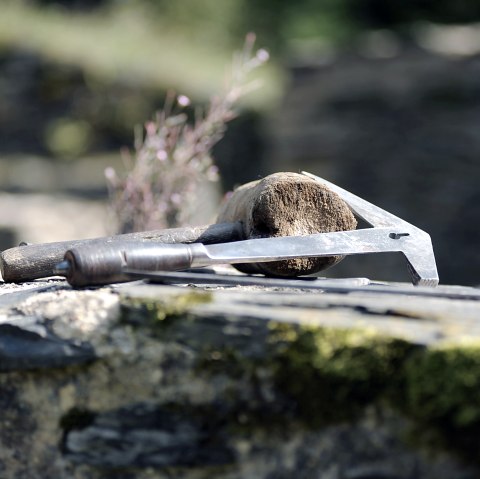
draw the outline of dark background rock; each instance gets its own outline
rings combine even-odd
[[[221,411],[221,406],[214,412],[201,407],[196,410],[192,408],[187,415],[177,404],[157,406],[150,404],[139,403],[117,410],[92,415],[90,423],[78,423],[79,411],[71,411],[62,421],[67,425],[63,442],[63,452],[70,461],[79,464],[87,464],[104,468],[134,467],[143,468],[153,467],[157,469],[171,467],[205,468],[235,463],[234,450],[227,442],[228,432],[222,429],[222,423],[226,422],[226,413]],[[87,417],[83,411],[83,420]]]
[[[106,185],[103,178],[104,160],[101,156],[108,155],[108,161],[121,170],[120,150],[132,146],[134,127],[143,125],[164,107],[165,91],[161,88],[150,88],[120,79],[113,83],[103,83],[98,79],[89,78],[79,67],[57,63],[20,49],[0,50],[0,87],[4,100],[0,106],[0,159],[9,155],[18,155],[20,160],[25,157],[39,157],[50,176],[56,177],[56,184],[49,185],[51,191],[65,191],[88,197],[106,197]],[[218,163],[226,191],[261,174],[263,167],[257,163],[250,163],[249,158],[261,158],[263,144],[259,114],[251,110],[232,122],[223,141],[217,146],[215,156],[219,158]],[[75,179],[72,162],[93,155],[100,166],[86,165],[82,168],[82,174],[87,175],[92,166],[97,177]],[[55,131],[64,127],[71,128],[71,144],[59,150],[55,140]],[[7,191],[31,191],[33,185],[27,181],[16,183],[5,178],[0,187]],[[70,179],[58,177],[57,168],[70,167]],[[42,190],[42,180],[36,188]]]
[[[437,257],[441,281],[448,284],[477,284],[480,264],[475,218],[480,218],[480,204],[478,200],[478,184],[480,177],[480,137],[477,132],[480,121],[480,56],[453,58],[415,48],[407,48],[391,58],[370,58],[356,54],[341,56],[324,65],[297,66],[293,70],[293,79],[281,110],[272,123],[272,147],[267,164],[272,171],[304,169],[326,178],[405,219],[431,234]],[[339,266],[338,274],[363,275],[392,280],[391,274],[393,262],[373,259],[373,267],[364,262],[358,269],[345,263]]]

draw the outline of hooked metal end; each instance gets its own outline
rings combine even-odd
[[[400,218],[353,194],[319,177],[306,172],[301,172],[305,175],[324,184],[343,199],[357,216],[361,217],[375,229],[393,228],[387,237],[398,241],[397,249],[391,249],[391,251],[400,251],[406,256],[411,277],[413,284],[425,286],[436,286],[439,281],[438,274],[431,239],[428,234]],[[399,241],[403,239],[409,241]]]
[[[68,260],[64,260],[56,265],[53,269],[53,273],[56,275],[67,277],[69,274],[71,270],[71,265],[69,261]]]

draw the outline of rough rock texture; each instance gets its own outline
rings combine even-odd
[[[248,183],[237,188],[223,205],[217,219],[218,222],[242,222],[244,229],[244,236],[248,239],[285,236],[299,236],[316,233],[352,230],[356,228],[358,222],[346,204],[338,195],[316,181],[301,174],[288,172],[280,172],[268,176],[260,180]],[[338,263],[344,257],[338,256],[318,258],[302,258],[263,263],[235,265],[238,270],[249,273],[259,273],[271,276],[284,276],[291,277],[316,273]]]
[[[477,395],[480,388],[480,292],[472,288],[439,287],[436,291],[403,286],[327,288],[323,293],[302,290],[236,287],[227,289],[152,285],[134,283],[108,288],[73,291],[61,280],[0,287],[0,477],[20,479],[107,479],[227,478],[232,479],[314,478],[348,479],[479,478],[480,406]]]

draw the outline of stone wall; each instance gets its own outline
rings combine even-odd
[[[20,479],[109,479],[225,478],[230,479],[324,478],[335,479],[448,479],[455,477],[474,479],[480,474],[479,454],[480,414],[478,399],[480,360],[478,316],[480,293],[476,289],[443,287],[433,290],[394,286],[384,288],[329,285],[324,292],[308,292],[294,281],[295,289],[244,287],[229,288],[156,286],[137,283],[75,292],[62,281],[53,281],[3,286],[0,293],[0,477]]]

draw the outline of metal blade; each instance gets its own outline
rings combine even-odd
[[[399,228],[404,227],[415,228],[413,225],[383,209],[344,189],[322,178],[302,170],[302,174],[323,184],[329,189],[340,196],[348,205],[353,212],[362,219],[374,227],[387,227],[387,226]]]
[[[355,214],[377,229],[378,227],[395,229],[398,233],[391,233],[391,235],[402,236],[404,236],[409,239],[398,244],[401,245],[400,251],[404,254],[407,260],[412,281],[415,285],[436,286],[439,281],[431,239],[427,233],[402,219],[355,195],[324,179],[307,172],[301,173],[325,185],[332,191],[340,196],[348,205]]]
[[[264,287],[319,290],[325,292],[345,294],[362,293],[415,296],[475,301],[480,301],[480,290],[470,287],[440,286],[435,290],[428,287],[414,287],[405,283],[389,283],[373,282],[365,278],[346,278],[332,279],[308,277],[304,279],[296,278],[281,279],[256,276],[236,275],[228,274],[189,272],[157,272],[133,270],[124,270],[124,273],[134,279],[146,279],[153,283],[170,284],[184,284],[189,283],[202,286],[206,285],[249,286],[260,286]]]
[[[225,274],[202,272],[197,271],[167,272],[155,272],[123,269],[123,273],[129,276],[133,279],[147,279],[154,283],[177,284],[181,284],[190,283],[198,285],[231,286],[260,286],[268,288],[280,288],[324,290],[329,287],[356,287],[365,286],[370,284],[370,280],[366,278],[361,278],[329,279],[312,277],[292,278],[283,279],[235,274]]]
[[[351,255],[382,252],[395,252],[402,251],[410,240],[408,235],[404,236],[402,232],[396,232],[390,228],[371,228],[358,230],[324,233],[302,236],[292,236],[249,240],[223,244],[205,245],[202,249],[202,253],[193,257],[192,267],[208,266],[214,264],[228,263],[232,264],[256,262],[267,262],[294,258],[332,256],[339,255]]]

